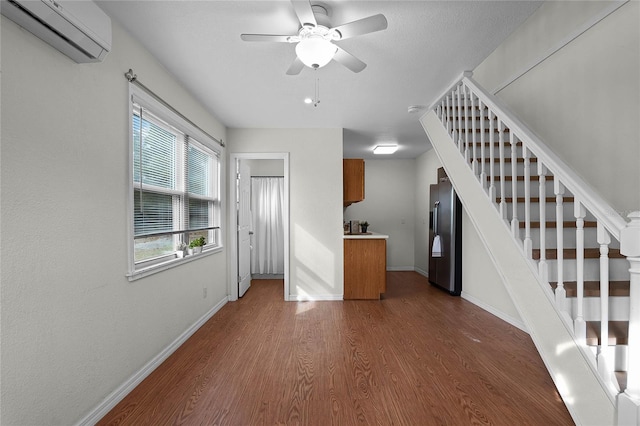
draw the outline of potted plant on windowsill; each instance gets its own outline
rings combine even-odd
[[[180,243],[179,243],[177,248],[176,253],[177,258],[182,258],[186,255],[188,246],[183,242],[182,242]]]
[[[205,239],[202,235],[202,237],[195,239],[190,242],[189,248],[190,254],[197,254],[202,252],[203,247],[206,243]]]

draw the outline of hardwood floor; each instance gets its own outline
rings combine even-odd
[[[382,425],[569,425],[573,423],[528,335],[471,304],[429,285],[425,278],[414,272],[388,272],[387,293],[382,301],[304,302],[282,302],[282,281],[254,281],[244,298],[224,307],[104,418],[99,425],[156,425],[177,424],[200,425],[272,425],[276,424],[327,425],[377,424]]]

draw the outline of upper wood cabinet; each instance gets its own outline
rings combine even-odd
[[[364,159],[343,159],[343,205],[346,207],[353,203],[362,201],[365,197],[364,170]]]

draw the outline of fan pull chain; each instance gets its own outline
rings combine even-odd
[[[319,95],[319,79],[316,79],[315,91],[314,102],[314,107],[317,107],[320,102]]]

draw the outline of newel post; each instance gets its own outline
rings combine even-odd
[[[640,419],[640,211],[635,211],[628,215],[630,221],[620,234],[620,252],[626,257],[630,264],[630,313],[629,322],[628,355],[627,386],[625,392],[618,395],[618,425],[640,425]]]

